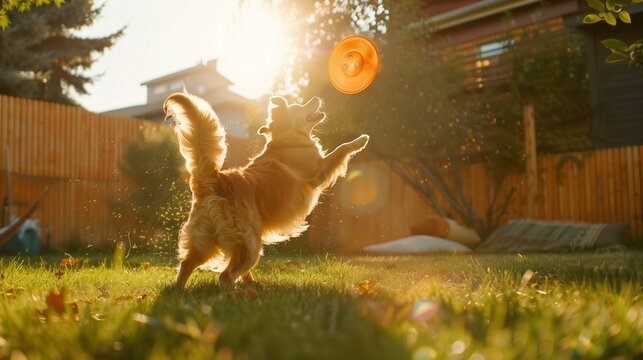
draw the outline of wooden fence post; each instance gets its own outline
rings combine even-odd
[[[538,180],[537,157],[536,138],[534,112],[534,107],[530,104],[525,104],[523,107],[523,121],[524,127],[526,163],[527,193],[527,216],[530,218],[538,218],[538,207],[537,203],[538,191]]]

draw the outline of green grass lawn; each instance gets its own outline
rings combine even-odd
[[[0,262],[0,358],[24,354],[29,359],[138,358],[295,359],[416,359],[447,358],[478,359],[526,358],[635,358],[643,356],[643,252],[622,252],[600,254],[556,255],[361,257],[310,256],[289,257],[273,255],[264,257],[255,272],[258,284],[231,290],[220,289],[213,272],[195,272],[184,292],[171,288],[174,272],[171,259],[141,255],[127,258],[121,268],[113,268],[108,261],[94,255],[80,264],[60,268],[62,256],[28,260],[3,257]],[[47,295],[64,287],[67,291],[62,315],[58,315],[59,297]],[[419,299],[420,309],[412,310]]]

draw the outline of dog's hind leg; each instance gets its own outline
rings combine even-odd
[[[190,253],[181,261],[179,271],[176,280],[176,286],[179,288],[184,288],[186,284],[188,279],[195,269],[204,262],[200,257],[194,255],[194,253]]]
[[[250,271],[257,263],[259,259],[261,251],[258,239],[252,238],[250,244],[236,244],[230,256],[230,261],[226,269],[221,274],[219,278],[220,284],[224,286],[233,286],[239,277],[242,277],[244,282],[251,282],[254,280],[250,272]]]
[[[216,255],[218,251],[212,238],[214,236],[208,229],[206,223],[202,222],[188,221],[179,232],[179,238],[178,257],[180,261],[179,271],[176,280],[176,286],[180,288],[185,287],[188,279],[195,269],[209,259]]]

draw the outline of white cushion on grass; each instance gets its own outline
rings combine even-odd
[[[466,246],[456,242],[444,239],[426,235],[414,235],[409,237],[369,246],[363,248],[364,252],[382,254],[409,254],[432,253],[469,253],[473,251]]]

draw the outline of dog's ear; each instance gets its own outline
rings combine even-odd
[[[260,127],[257,132],[260,135],[265,135],[270,133],[270,131],[267,125],[263,125],[265,126]]]
[[[288,107],[287,100],[284,98],[280,96],[274,96],[270,98],[270,102],[269,107],[270,109],[277,108],[281,107],[286,108]]]

